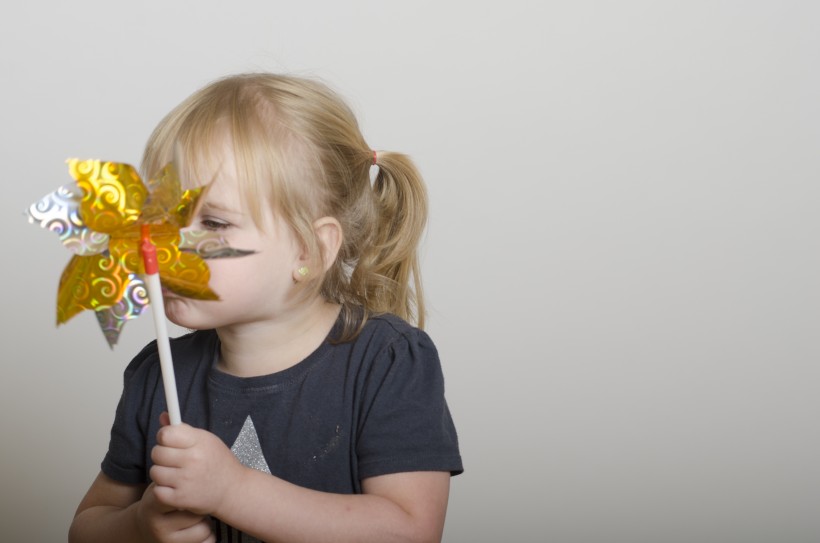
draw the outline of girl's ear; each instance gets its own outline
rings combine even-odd
[[[335,261],[341,246],[343,235],[341,225],[338,220],[332,217],[323,217],[313,222],[313,227],[320,245],[320,249],[322,258],[322,269],[323,273],[327,271]]]

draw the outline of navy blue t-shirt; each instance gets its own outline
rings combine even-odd
[[[171,341],[182,420],[193,426],[207,429],[221,438],[242,463],[307,488],[344,494],[361,493],[361,480],[372,476],[411,471],[448,471],[454,474],[463,472],[456,432],[445,400],[443,376],[437,352],[428,335],[391,314],[370,318],[359,336],[351,342],[335,343],[328,338],[305,360],[279,373],[243,379],[215,370],[220,341],[214,330],[197,331]],[[160,414],[166,407],[156,344],[151,342],[125,369],[124,389],[113,424],[109,449],[102,463],[102,472],[123,483],[149,483],[150,453],[156,442]]]

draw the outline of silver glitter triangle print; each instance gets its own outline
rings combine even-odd
[[[271,472],[263,454],[260,442],[253,422],[249,414],[246,419],[239,434],[231,448],[231,450],[240,462],[246,466],[271,475]]]
[[[243,465],[268,474],[271,472],[263,454],[258,436],[250,414],[246,419],[231,449],[233,453]],[[212,517],[213,527],[217,543],[262,543],[261,541],[238,530],[216,518]]]

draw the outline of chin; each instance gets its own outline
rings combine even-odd
[[[165,315],[168,320],[174,324],[183,328],[196,329],[192,313],[191,309],[185,301],[179,298],[174,297],[165,299]]]
[[[215,307],[212,302],[208,302],[183,298],[175,298],[165,304],[165,315],[168,320],[177,326],[191,330],[200,330],[211,329],[217,327],[223,319],[221,319],[218,311],[215,312]]]

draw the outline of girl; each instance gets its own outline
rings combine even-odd
[[[266,74],[248,74],[221,79],[192,95],[162,121],[147,142],[142,172],[155,172],[176,156],[182,178],[210,184],[191,227],[219,231],[233,247],[256,251],[247,257],[209,261],[212,287],[221,301],[202,301],[166,295],[166,314],[171,321],[196,331],[171,341],[184,424],[169,426],[155,344],[148,345],[125,370],[125,382],[102,469],[79,506],[70,531],[71,542],[356,541],[440,541],[452,475],[462,472],[456,434],[444,397],[442,373],[436,351],[428,336],[405,321],[415,319],[421,327],[424,313],[416,248],[426,220],[426,194],[419,175],[407,156],[370,150],[351,112],[326,86],[309,80]],[[380,170],[372,187],[368,170],[375,164]]]

